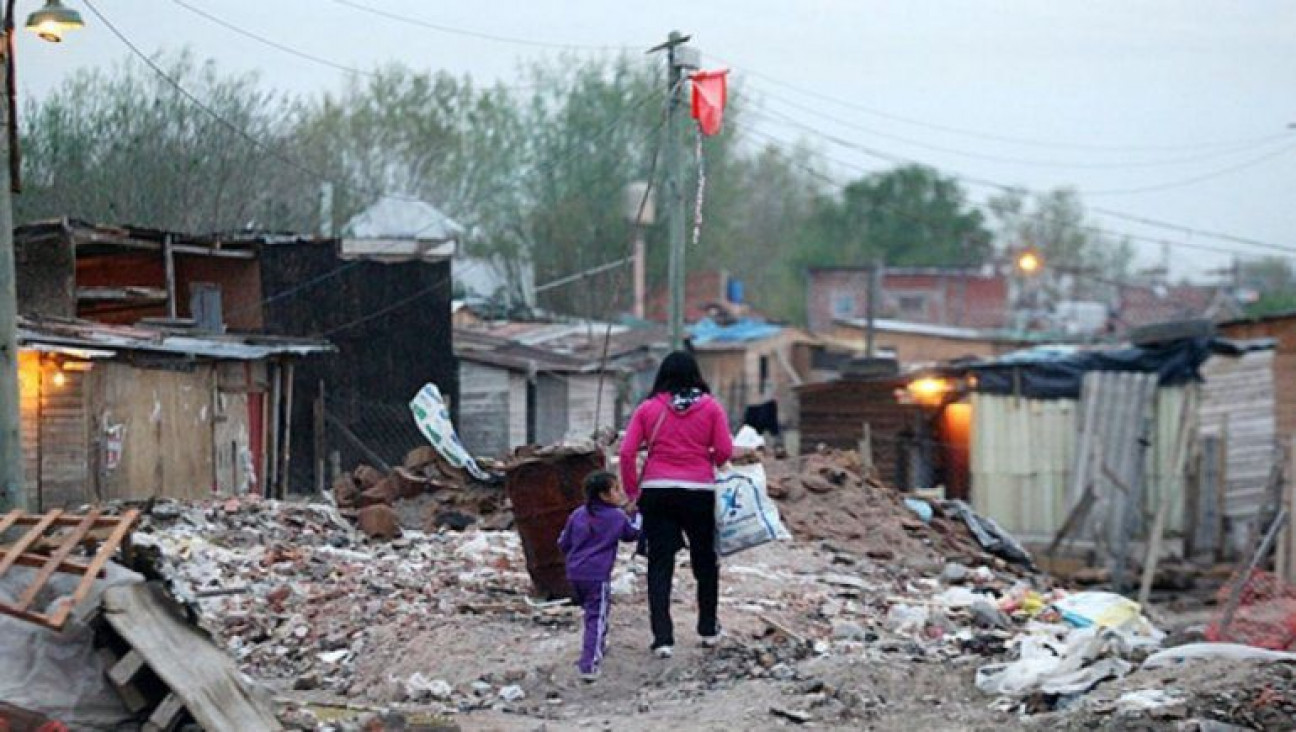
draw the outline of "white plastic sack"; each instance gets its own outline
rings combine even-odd
[[[140,582],[143,577],[114,563],[105,566],[105,578],[95,582],[87,599],[81,603],[60,632],[7,616],[0,616],[0,700],[51,717],[79,730],[110,730],[130,721],[131,715],[106,679],[104,663],[95,655],[94,634],[84,617],[96,608],[103,591],[109,587]],[[53,612],[61,599],[71,595],[81,579],[77,576],[59,573],[52,577],[36,600],[37,610],[46,613]],[[0,581],[0,601],[14,602],[34,576],[35,570],[15,566]]]
[[[717,551],[723,557],[776,540],[789,539],[790,535],[781,522],[777,507],[767,493],[764,467],[758,463],[753,465],[729,466],[718,472],[716,479],[716,503]]]
[[[1296,653],[1277,651],[1230,643],[1193,643],[1170,648],[1154,653],[1146,659],[1142,668],[1148,670],[1171,666],[1188,661],[1199,660],[1255,661],[1296,663]]]
[[[430,443],[451,465],[467,470],[472,476],[482,481],[490,481],[490,475],[479,466],[463,445],[455,430],[441,393],[435,385],[430,383],[424,385],[409,405],[419,430]]]

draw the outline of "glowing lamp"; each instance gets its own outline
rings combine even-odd
[[[61,0],[47,0],[43,8],[30,14],[26,23],[26,28],[44,40],[56,43],[62,41],[64,32],[82,28],[84,24],[79,13],[62,5]]]
[[[1038,272],[1042,268],[1043,264],[1042,258],[1036,253],[1032,251],[1028,251],[1021,254],[1017,259],[1016,265],[1019,271],[1027,275],[1032,275]]]

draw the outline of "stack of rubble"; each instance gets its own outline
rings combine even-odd
[[[464,470],[452,465],[431,446],[422,446],[409,452],[403,464],[386,474],[375,468],[363,464],[337,478],[333,487],[334,499],[344,515],[354,516],[360,529],[372,538],[392,539],[400,536],[402,528],[432,531],[445,527],[460,531],[476,524],[485,529],[505,529],[511,527],[513,521],[502,486],[478,481]]]
[[[411,634],[459,613],[478,613],[504,602],[521,613],[544,612],[527,604],[524,596],[528,583],[517,537],[513,532],[443,532],[431,535],[411,530],[395,541],[375,543],[356,532],[337,512],[322,504],[297,504],[245,498],[203,503],[158,502],[143,519],[134,539],[150,575],[162,577],[171,595],[187,607],[193,619],[233,656],[245,673],[282,691],[318,691],[363,698],[371,690],[360,687],[354,664],[368,654],[378,652],[383,641],[378,629],[398,627]]]
[[[781,459],[770,457],[764,459],[769,495],[779,503],[780,514],[795,537],[804,540],[827,540],[848,550],[879,560],[898,560],[911,564],[929,564],[949,561],[1005,567],[1003,560],[989,555],[963,523],[943,513],[939,506],[932,506],[933,515],[926,522],[908,506],[900,492],[865,474],[857,452],[825,449],[805,456]]]

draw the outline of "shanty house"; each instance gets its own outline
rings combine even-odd
[[[619,426],[624,415],[628,372],[618,367],[601,368],[598,359],[584,359],[472,331],[458,331],[455,336],[455,351],[459,364],[460,414],[460,438],[472,453],[497,458],[522,445],[555,443],[568,439],[588,439],[600,428]]]
[[[457,373],[452,347],[451,305],[452,291],[451,261],[457,249],[458,225],[432,206],[417,202],[384,199],[351,221],[342,239],[271,241],[262,247],[260,260],[266,331],[278,334],[325,338],[336,346],[334,354],[301,363],[285,396],[297,426],[291,437],[291,467],[287,477],[291,490],[308,491],[322,488],[334,453],[343,467],[377,460],[397,465],[411,446],[425,442],[413,423],[408,404],[424,383],[435,383],[457,410]]]
[[[330,351],[328,343],[298,339],[194,333],[151,326],[125,326],[37,316],[19,320],[19,364],[25,484],[29,506],[38,509],[67,508],[102,500],[163,497],[192,499],[264,491],[286,460],[285,437],[291,428],[281,404],[282,394],[269,387],[289,362]]]
[[[796,416],[794,388],[805,382],[811,366],[811,347],[816,341],[798,329],[753,319],[744,319],[725,324],[709,319],[704,319],[690,326],[688,333],[689,344],[694,352],[703,376],[710,386],[714,395],[725,405],[734,424],[761,422],[753,425],[762,431],[779,432],[779,427],[792,424]],[[769,414],[772,405],[776,406],[777,415]]]

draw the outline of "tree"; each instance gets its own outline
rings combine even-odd
[[[200,98],[228,124],[222,124],[184,98],[169,84],[138,62],[79,72],[44,101],[29,102],[23,120],[25,192],[16,198],[16,218],[19,222],[67,215],[95,221],[204,232],[248,228],[287,228],[304,220],[314,205],[314,187],[303,184],[303,174],[267,153],[283,149],[288,135],[288,105],[283,97],[260,89],[254,76],[223,76],[211,62],[197,63],[190,53],[184,52],[159,59],[168,74]],[[259,147],[231,126],[262,142]]]
[[[987,261],[991,254],[991,235],[980,212],[971,206],[958,182],[926,167],[910,165],[871,175],[847,185],[839,197],[821,196],[816,203],[806,238],[806,263],[819,266],[865,264],[880,258],[892,266],[973,266]]]
[[[1088,222],[1083,205],[1077,193],[1069,188],[1029,196],[1021,191],[1010,191],[994,198],[988,204],[994,220],[999,249],[1008,254],[1029,248],[1038,251],[1044,260],[1045,276],[1055,283],[1065,279],[1065,289],[1074,297],[1110,299],[1112,285],[1129,278],[1133,261],[1133,250],[1128,240],[1112,238]]]

